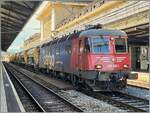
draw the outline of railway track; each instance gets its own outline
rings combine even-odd
[[[143,99],[133,96],[123,93],[119,92],[97,92],[93,93],[89,92],[83,92],[90,96],[92,96],[97,99],[104,101],[110,104],[119,108],[128,112],[148,112],[149,110],[149,101],[144,99]]]
[[[51,89],[50,89],[46,87],[44,86],[46,85],[41,84],[38,82],[32,79],[19,71],[15,68],[7,64],[7,70],[9,70],[20,84],[23,88],[24,86],[25,91],[31,96],[34,101],[43,112],[65,112],[69,111],[74,112],[82,112],[82,110],[65,99],[60,96]]]
[[[12,67],[16,68],[21,71],[21,73],[25,74],[25,75],[34,80],[37,80],[35,81],[43,85],[48,88],[53,90],[54,92],[58,93],[62,92],[59,90],[69,90],[66,88],[61,88],[57,86],[56,86],[47,80],[50,80],[48,79],[50,78],[46,77],[50,75],[45,76],[47,75],[41,74],[43,73],[39,74],[38,72],[36,73],[33,71],[29,71],[31,70],[21,68],[18,66],[11,64],[9,65],[14,66]],[[64,85],[62,84],[60,83],[60,85]]]
[[[133,112],[148,112],[149,110],[149,101],[138,97],[133,96],[119,92],[94,92],[95,93],[91,92],[89,92],[82,90],[84,91],[79,90],[82,92],[85,94],[86,94],[93,97],[104,101],[110,104],[126,111]],[[41,79],[40,82],[42,82]],[[43,82],[45,85],[44,81]],[[36,80],[36,77],[35,78]]]
[[[14,77],[12,73],[7,69],[9,68],[6,68],[8,74],[16,90],[21,102],[22,102],[22,104],[26,112],[42,112],[43,111],[34,100],[30,94],[26,92],[26,90],[24,88],[17,79],[17,78]]]

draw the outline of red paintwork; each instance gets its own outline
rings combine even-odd
[[[81,54],[79,51],[79,40],[82,40],[81,45],[81,49],[85,48],[84,47],[84,37],[80,38],[78,38],[73,40],[72,42],[72,46],[71,63],[71,68],[73,72],[73,70],[77,70],[79,69],[88,71],[89,70],[98,70],[96,69],[95,69],[95,65],[100,64],[104,67],[101,69],[99,69],[99,71],[108,72],[123,70],[130,70],[131,68],[131,63],[129,53],[117,54],[116,55],[115,49],[114,40],[110,40],[109,42],[110,52],[109,54],[100,54],[86,53],[82,52]],[[129,65],[129,67],[128,69],[124,69],[123,65],[125,64]],[[110,38],[112,38],[112,37],[108,36],[105,37]],[[115,37],[113,36],[113,38],[119,38],[117,37]],[[121,38],[126,38],[127,40],[127,37],[123,37]],[[112,59],[115,59],[115,61],[112,61]]]
[[[78,37],[77,39],[73,39],[72,44],[72,48],[71,59],[71,63],[70,64],[72,65],[70,65],[72,72],[74,69],[75,71],[78,66],[78,44],[79,46],[78,41]]]
[[[95,65],[100,64],[104,67],[103,68],[98,70],[108,72],[111,71],[109,72],[113,71],[124,70],[123,66],[124,64],[128,64],[130,68],[131,66],[129,56],[128,54],[123,54],[125,55],[120,54],[116,55],[111,54],[103,55],[102,54],[100,55],[89,54],[88,57],[90,60],[88,60],[88,64],[85,69],[86,70],[96,70],[98,69],[95,69]],[[117,61],[112,61],[112,58],[115,58],[116,60]]]

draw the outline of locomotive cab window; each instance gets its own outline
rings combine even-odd
[[[123,53],[127,52],[127,43],[125,39],[126,38],[115,38],[115,45],[116,53]]]
[[[109,42],[108,38],[100,37],[93,37],[92,39],[91,37],[92,48],[92,52],[95,53],[109,53]]]

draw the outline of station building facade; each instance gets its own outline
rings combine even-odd
[[[41,41],[42,41],[55,37],[55,33],[59,35],[58,30],[60,33],[66,31],[66,29],[71,29],[76,26],[74,26],[75,22],[73,21],[76,21],[77,26],[81,26],[80,25],[80,23],[87,23],[83,21],[87,21],[89,21],[93,19],[93,17],[95,18],[100,16],[102,14],[103,16],[106,12],[107,15],[109,12],[113,13],[120,8],[121,9],[129,8],[127,6],[127,5],[131,5],[131,3],[124,3],[116,1],[111,3],[110,3],[102,7],[102,9],[100,9],[99,5],[98,8],[96,9],[95,7],[97,7],[96,5],[91,5],[91,7],[88,6],[87,11],[87,14],[82,15],[81,12],[83,12],[83,8],[85,11],[85,9],[87,5],[85,4],[73,4],[73,5],[69,3],[67,5],[65,4],[57,4],[49,3],[44,9],[39,16],[38,19],[41,23]],[[149,49],[148,43],[142,45],[138,44],[130,44],[129,42],[129,50],[131,57],[132,69],[133,71],[144,72],[148,72],[148,67],[149,69],[148,62],[148,47]],[[142,13],[138,13],[139,15],[128,16],[130,17],[128,18],[124,17],[124,19],[118,19],[118,21],[112,22],[105,24],[104,24],[104,28],[107,28],[124,29],[127,27],[135,26],[135,25],[149,22],[149,20],[147,17],[147,10]],[[79,14],[78,18],[74,19],[70,19],[70,10],[74,15]],[[128,14],[124,15],[122,16],[127,16]],[[142,16],[143,13],[146,16]],[[125,30],[127,33],[128,35],[128,31]],[[104,20],[104,23],[106,21],[108,20]],[[119,11],[122,13],[125,13],[123,12]],[[89,12],[91,11],[93,12],[94,13]],[[67,19],[67,21],[65,24],[65,22]],[[65,28],[65,25],[66,26],[68,27]],[[88,11],[89,8],[90,10],[90,11]],[[95,8],[94,10],[93,7]],[[60,12],[61,9],[61,14]],[[132,21],[135,20],[134,22]]]

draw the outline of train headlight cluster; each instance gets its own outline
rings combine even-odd
[[[114,58],[111,59],[113,63],[114,62],[117,60]]]
[[[128,64],[124,64],[123,67],[127,69],[129,66]]]
[[[94,66],[96,67],[94,68],[98,69],[102,69],[103,66],[99,64],[98,64]]]
[[[112,37],[109,39],[112,41],[115,39]]]

